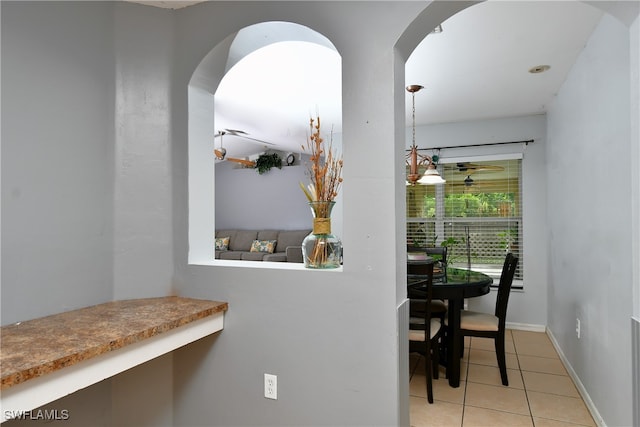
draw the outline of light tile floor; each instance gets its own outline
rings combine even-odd
[[[461,383],[459,388],[450,387],[441,368],[439,380],[434,380],[434,404],[428,404],[426,397],[426,378],[424,374],[424,357],[414,353],[410,354],[410,422],[413,427],[444,426],[468,427],[473,426],[514,426],[557,427],[596,426],[594,421],[546,334],[526,331],[507,330],[506,346],[509,387],[502,386],[492,339],[466,337],[464,356],[461,362]]]

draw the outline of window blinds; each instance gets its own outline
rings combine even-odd
[[[521,181],[521,158],[477,161],[455,159],[454,163],[441,163],[438,169],[447,183],[441,185],[429,186],[419,185],[407,187],[407,245],[413,247],[448,246],[448,260],[450,265],[466,268],[470,260],[472,269],[482,271],[499,279],[506,252],[513,252],[520,260],[515,278],[522,280],[523,262],[522,251],[523,245]]]

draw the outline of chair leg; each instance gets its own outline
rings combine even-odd
[[[441,342],[439,356],[439,363],[444,360],[444,365],[446,366],[449,351],[448,347],[448,343],[450,338],[450,334],[447,328],[444,328],[442,337],[441,338]],[[448,379],[448,370],[445,370],[445,379]]]
[[[432,349],[430,343],[425,343],[425,370],[427,393],[427,398],[429,403],[433,403],[433,396],[432,375],[432,369],[433,371],[432,362]]]
[[[440,348],[441,346],[439,342],[438,342],[435,349],[432,349],[432,368],[431,366],[432,371],[432,375],[434,379],[438,379],[439,377],[439,358]]]
[[[427,383],[427,398],[429,403],[433,403],[434,399],[433,398],[433,391],[432,380],[431,369],[428,368],[430,367],[426,367],[425,371]]]
[[[504,334],[498,334],[494,341],[495,343],[495,347],[502,383],[504,386],[508,386],[508,380],[506,367],[505,346],[505,339]]]

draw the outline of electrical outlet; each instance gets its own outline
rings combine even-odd
[[[264,397],[270,399],[277,400],[277,376],[275,375],[264,373]]]
[[[581,336],[581,323],[579,318],[576,318],[576,335],[579,340]]]

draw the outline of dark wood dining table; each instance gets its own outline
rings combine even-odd
[[[477,297],[489,293],[493,278],[483,273],[475,271],[450,267],[447,267],[441,280],[434,280],[432,294],[434,299],[448,300],[447,317],[449,334],[447,344],[447,359],[446,364],[448,380],[451,387],[459,387],[460,381],[460,361],[462,349],[462,342],[460,334],[460,320],[465,298]],[[407,275],[407,290],[409,298],[420,296],[422,286],[411,284],[417,280],[412,279],[412,274]],[[408,268],[418,265],[422,261],[408,261]]]

